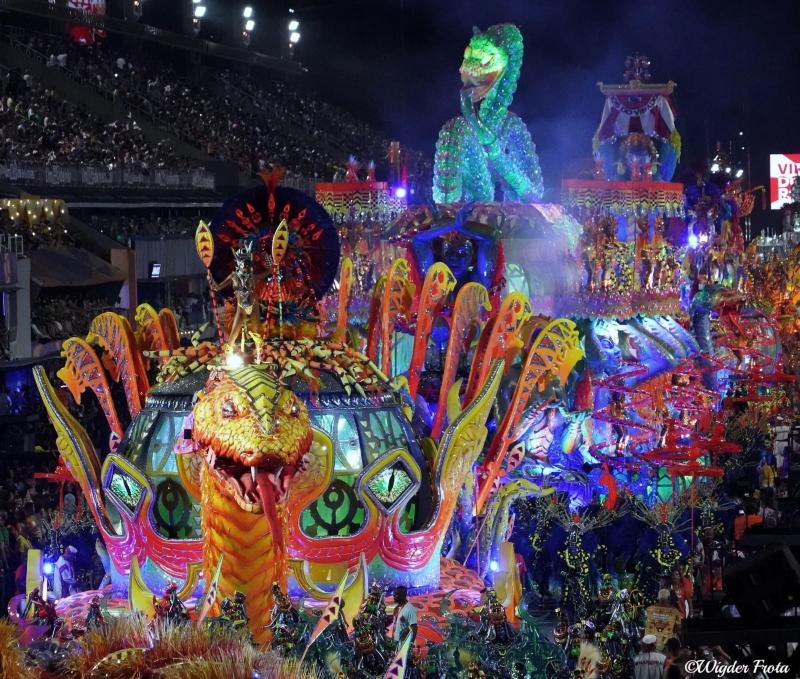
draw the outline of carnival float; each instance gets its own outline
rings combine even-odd
[[[112,312],[97,316],[87,337],[66,341],[59,378],[75,402],[97,398],[108,425],[108,446],[98,451],[40,367],[33,373],[61,452],[62,476],[76,480],[110,558],[110,587],[50,602],[37,583],[9,611],[39,652],[38,661],[67,667],[83,643],[91,649],[80,676],[277,676],[281,661],[297,676],[399,677],[408,676],[629,677],[645,606],[653,601],[660,577],[685,566],[692,547],[724,508],[724,487],[754,452],[742,417],[773,417],[794,377],[784,372],[781,341],[795,332],[798,251],[788,281],[757,290],[758,280],[778,277],[744,244],[740,221],[753,207],[752,195],[736,184],[713,190],[701,180],[688,187],[672,180],[681,149],[670,83],[651,84],[647,57],[629,58],[623,84],[600,86],[602,115],[593,143],[595,175],[563,181],[564,204],[542,203],[543,181],[531,132],[511,109],[522,63],[523,38],[515,26],[503,23],[471,36],[461,66],[460,114],[443,125],[436,146],[432,205],[409,205],[370,172],[363,182],[352,159],[345,183],[318,185],[316,199],[280,185],[280,170],[264,173],[259,184],[229,199],[195,238],[218,316],[211,340],[181,341],[172,311],[140,305],[133,320]],[[388,594],[403,585],[418,610],[419,633],[394,640],[387,632]],[[549,624],[537,618],[544,601],[559,611]],[[531,569],[522,587],[519,559]]]

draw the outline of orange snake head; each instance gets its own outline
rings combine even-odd
[[[312,442],[312,432],[307,407],[293,392],[282,386],[269,375],[265,365],[248,365],[234,370],[217,370],[212,373],[194,408],[193,439],[205,460],[206,470],[219,481],[219,485],[245,512],[266,513],[268,520],[275,511],[275,505],[285,497],[293,476]]]

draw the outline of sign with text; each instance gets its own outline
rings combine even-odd
[[[793,182],[800,173],[800,153],[795,154],[770,154],[770,205],[773,210],[782,208],[784,204],[791,202],[790,193]]]
[[[105,14],[106,6],[105,0],[68,0],[68,7],[97,14]]]
[[[83,25],[69,25],[68,30],[74,42],[80,44],[93,44],[96,38],[105,38],[105,32],[99,29],[94,30],[87,26]],[[106,9],[106,0],[68,0],[67,5],[70,8],[92,14],[105,15]]]

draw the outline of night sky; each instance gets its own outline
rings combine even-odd
[[[451,2],[443,0],[291,0],[282,4],[271,0],[252,0],[258,21],[253,47],[270,54],[279,51],[274,41],[285,35],[285,13],[291,5],[302,23],[297,57],[308,69],[307,80],[312,87],[411,146],[433,153],[437,132],[447,118],[458,113],[459,64],[473,27],[511,21],[521,28],[525,42],[525,61],[512,109],[526,121],[537,145],[550,198],[557,198],[560,179],[590,167],[591,140],[604,103],[596,82],[620,83],[625,55],[641,52],[651,57],[652,82],[675,81],[679,131],[683,139],[683,155],[678,175],[697,162],[704,163],[717,141],[736,139],[735,151],[749,145],[754,185],[767,182],[769,152],[800,153],[800,2],[796,0],[662,1],[495,0]],[[206,0],[208,6],[221,2],[233,10],[245,0]]]

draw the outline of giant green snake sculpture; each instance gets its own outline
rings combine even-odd
[[[436,147],[433,189],[433,198],[436,203],[444,203],[494,200],[496,182],[502,187],[503,199],[509,201],[532,201],[541,198],[543,191],[542,177],[534,143],[526,126],[518,116],[508,110],[519,78],[523,54],[523,41],[519,29],[511,24],[498,24],[482,32],[476,29],[465,51],[460,71],[463,84],[461,91],[461,116],[452,118],[441,129]]]

